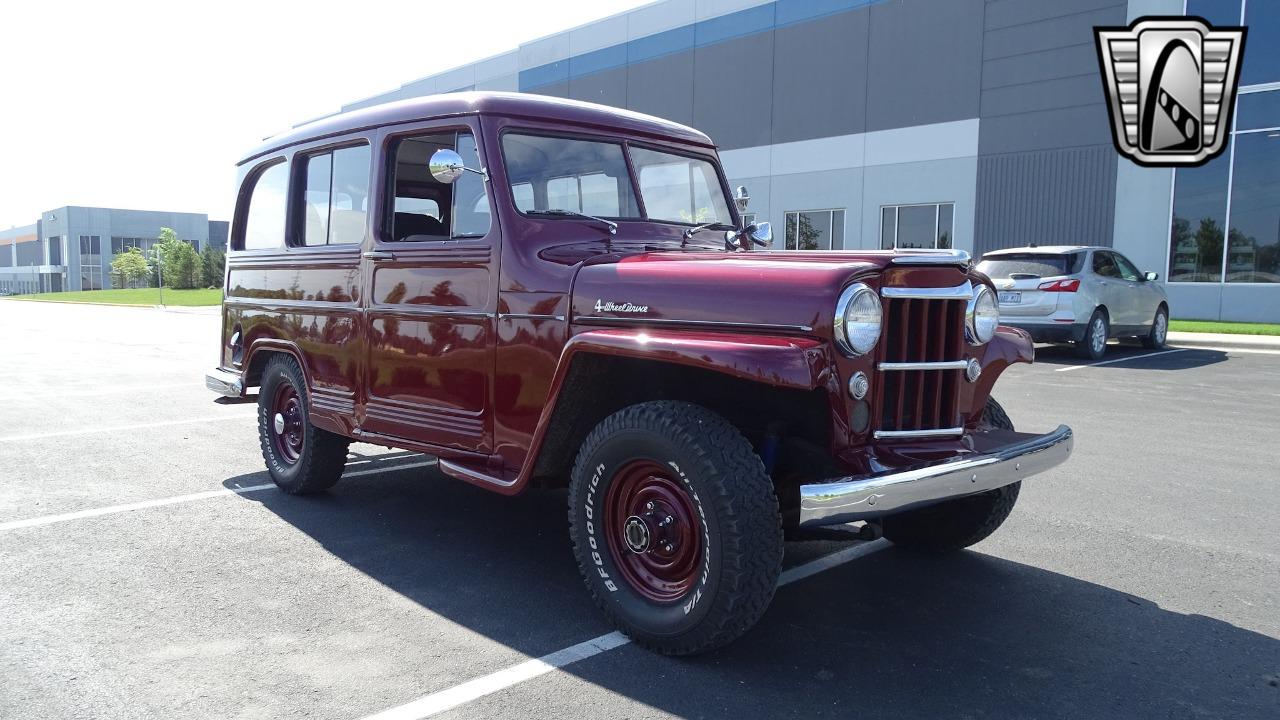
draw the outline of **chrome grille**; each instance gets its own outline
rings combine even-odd
[[[877,438],[952,436],[958,434],[961,423],[958,407],[958,396],[964,373],[965,313],[971,286],[967,283],[956,288],[921,289],[883,288],[885,320],[881,361],[878,365],[880,380]]]

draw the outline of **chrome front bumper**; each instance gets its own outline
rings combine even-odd
[[[1061,425],[1048,434],[1027,437],[1006,445],[947,461],[903,471],[877,475],[839,478],[827,483],[802,485],[800,489],[800,527],[832,525],[871,519],[1003,487],[1061,464],[1069,457],[1073,447],[1073,432],[1068,426]]]
[[[240,375],[220,368],[216,368],[205,375],[206,387],[214,392],[227,397],[238,398],[243,396],[244,386]]]

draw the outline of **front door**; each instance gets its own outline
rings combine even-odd
[[[493,378],[497,274],[491,270],[498,254],[498,227],[491,215],[485,180],[479,174],[467,173],[449,185],[434,180],[427,166],[432,153],[443,148],[455,149],[472,169],[482,165],[476,143],[477,127],[457,121],[423,125],[383,136],[381,144],[384,161],[380,178],[382,218],[373,242],[363,254],[366,326],[368,341],[362,428],[367,431],[437,446],[487,453],[492,447],[491,409]]]

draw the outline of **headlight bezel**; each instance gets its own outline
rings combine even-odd
[[[977,346],[985,345],[993,339],[1000,320],[999,315],[999,303],[995,292],[985,284],[978,284],[975,288],[972,296],[968,302],[966,310],[966,338],[970,345]],[[993,314],[979,316],[979,304],[988,301]]]
[[[834,337],[837,345],[844,354],[851,357],[856,357],[868,354],[876,347],[883,333],[883,306],[877,292],[863,282],[850,284],[841,294],[837,303],[833,326]],[[875,337],[861,350],[855,344],[853,335],[848,331],[848,314],[860,297],[868,297],[875,304],[876,330]]]

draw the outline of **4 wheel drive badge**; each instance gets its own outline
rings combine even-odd
[[[1112,133],[1117,150],[1142,166],[1193,166],[1203,164],[1223,151],[1229,131],[1246,31],[1244,27],[1214,28],[1199,17],[1143,17],[1127,27],[1096,27],[1095,37],[1112,123]]]

